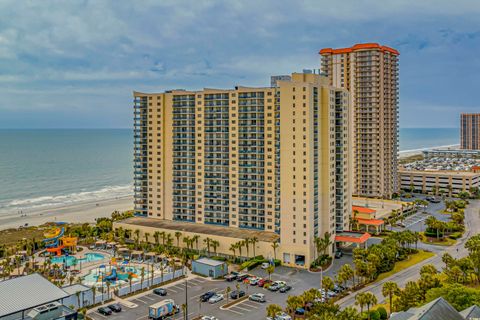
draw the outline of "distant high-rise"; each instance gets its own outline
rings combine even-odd
[[[461,140],[460,145],[461,143],[461,149],[472,150],[480,150],[480,113],[462,113],[460,121]]]
[[[394,49],[374,43],[357,44],[349,48],[336,49],[326,48],[319,51],[322,57],[322,72],[328,76],[332,86],[349,90],[351,99],[351,118],[353,129],[351,139],[354,153],[352,165],[353,169],[354,187],[353,194],[362,196],[390,198],[398,189],[398,60],[399,52]]]

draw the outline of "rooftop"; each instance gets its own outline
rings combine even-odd
[[[457,311],[444,299],[440,297],[422,306],[414,308],[411,308],[406,311],[392,313],[390,320],[464,320],[464,317]]]
[[[147,227],[194,233],[198,234],[213,235],[241,239],[253,238],[256,237],[259,241],[268,242],[275,242],[279,240],[279,235],[273,232],[252,230],[246,229],[212,225],[196,223],[173,221],[142,217],[134,217],[115,223],[116,224],[121,224]]]
[[[340,232],[336,234],[335,239],[336,242],[358,243],[364,243],[372,236],[368,233],[352,232]]]
[[[35,273],[30,275],[15,278],[0,282],[0,292],[9,294],[0,294],[0,317],[1,317],[13,314],[55,301],[68,297],[69,294],[56,286],[39,274]]]
[[[195,262],[208,265],[213,267],[225,264],[225,262],[212,259],[207,258],[203,257],[205,258],[202,258],[195,260]]]

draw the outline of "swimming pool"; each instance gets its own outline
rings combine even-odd
[[[124,267],[120,266],[115,268],[117,273],[117,280],[109,282],[113,285],[120,285],[123,283],[129,283],[128,275],[130,272],[133,276],[131,281],[133,282],[139,281],[141,277],[141,267],[131,266]],[[100,276],[109,275],[112,271],[112,267],[106,265],[106,268],[95,268],[91,270],[88,274],[83,277],[82,283],[89,286],[97,285],[106,285],[106,281],[102,283]],[[148,279],[150,272],[145,269],[144,279]]]
[[[74,256],[56,256],[51,258],[52,265],[53,264],[62,264],[66,263],[67,266],[74,266],[80,263],[93,262],[102,260],[106,257],[102,254],[98,253],[86,253],[83,258],[78,258]]]

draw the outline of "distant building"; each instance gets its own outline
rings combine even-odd
[[[423,151],[424,159],[428,159],[436,157],[451,158],[476,158],[480,157],[480,150],[476,150],[456,149],[434,149],[430,150],[427,150]]]
[[[460,140],[461,138],[460,145],[461,149],[472,150],[480,150],[480,113],[462,113],[460,120]]]
[[[327,75],[332,86],[349,90],[350,98],[352,106],[350,116],[353,129],[351,140],[354,154],[353,161],[349,166],[353,168],[354,185],[353,194],[358,196],[391,198],[394,193],[398,191],[398,176],[397,172],[399,143],[398,138],[398,89],[399,81],[398,60],[399,52],[392,48],[374,43],[355,44],[353,47],[336,49],[328,48],[320,49],[322,72]]]
[[[422,306],[408,309],[407,311],[395,312],[390,315],[390,320],[477,320],[480,315],[479,309],[476,305],[459,312],[454,308],[443,298],[440,297]]]
[[[271,76],[271,87],[278,87],[278,81],[289,81],[291,80],[291,76],[289,75],[277,75],[275,76]]]
[[[419,170],[406,170],[400,167],[399,173],[401,184],[401,189],[409,191],[412,190],[423,193],[430,193],[435,187],[437,195],[440,190],[442,190],[448,194],[451,187],[452,194],[457,194],[463,191],[469,191],[472,187],[480,188],[480,173],[461,171],[441,171]]]

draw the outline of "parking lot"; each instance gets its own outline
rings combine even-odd
[[[176,304],[181,305],[185,303],[185,299],[187,295],[188,306],[188,320],[201,315],[207,315],[214,316],[221,320],[232,319],[244,320],[251,319],[264,319],[266,315],[266,306],[273,303],[284,306],[288,295],[298,295],[313,287],[320,288],[320,274],[305,270],[279,266],[272,275],[272,280],[283,280],[292,288],[288,293],[273,292],[257,286],[253,286],[235,281],[229,282],[222,280],[213,280],[191,275],[187,283],[187,294],[185,288],[185,280],[181,280],[163,287],[167,290],[167,296],[161,297],[149,291],[126,299],[136,306],[132,308],[122,305],[123,311],[109,316],[104,316],[93,310],[88,314],[92,319],[101,320],[107,319],[130,320],[143,320],[148,319],[148,306],[168,298],[174,300]],[[265,293],[266,303],[261,303],[248,300],[244,300],[228,308],[219,308],[225,304],[226,300],[211,304],[207,302],[200,303],[200,296],[209,290],[221,294],[225,294],[226,288],[230,287],[231,291],[235,290],[238,283],[239,289],[245,291],[247,295],[255,293]],[[340,259],[335,259],[333,265],[328,271],[324,272],[324,276],[328,275],[333,277],[341,266],[351,260],[351,257],[345,256]],[[248,273],[264,278],[268,278],[266,272],[259,267]],[[185,315],[181,312],[170,319],[183,319]]]

